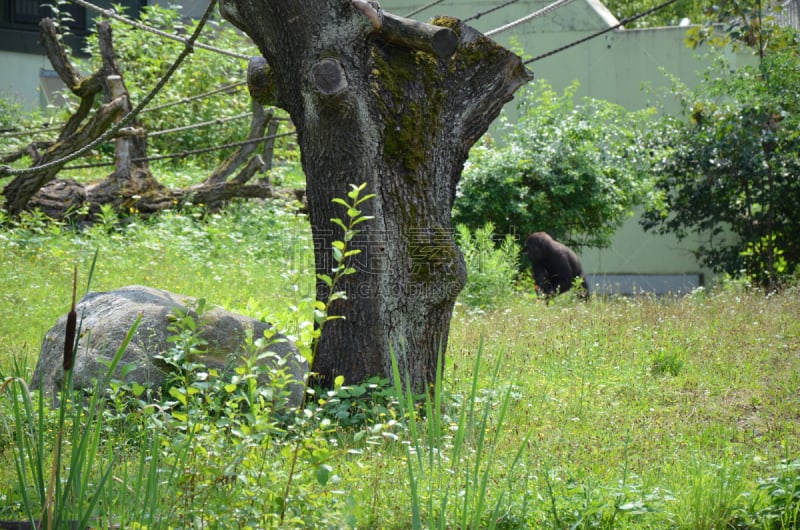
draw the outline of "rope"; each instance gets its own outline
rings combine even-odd
[[[152,137],[171,133],[185,131],[212,125],[220,124],[246,117],[252,116],[253,112],[247,112],[241,114],[225,118],[220,118],[179,127],[171,129],[167,129],[151,132],[147,134],[148,137]],[[285,121],[289,121],[289,118],[274,116],[270,120]]]
[[[294,135],[295,131],[284,133],[271,135],[243,141],[230,143],[219,146],[204,148],[164,155],[158,155],[153,157],[139,158],[134,158],[130,160],[133,162],[139,162],[160,160],[185,157],[190,155],[203,154],[219,150],[242,146],[259,142],[270,139],[274,139]]]
[[[557,1],[535,12],[510,23],[485,33],[485,36],[491,36],[498,33],[506,31],[531,20],[540,16],[546,15],[550,12],[571,2],[573,0],[557,0]]]
[[[246,80],[221,87],[206,93],[180,99],[172,102],[150,107],[142,110],[142,113],[149,112],[183,104],[206,98],[221,92],[226,92],[233,89],[246,85]],[[43,132],[58,132],[57,126],[62,128],[63,124],[36,129],[32,129],[15,131],[8,131],[0,132],[0,137],[19,137],[28,136]],[[163,133],[155,132],[149,134],[152,136]]]
[[[149,137],[153,137],[162,135],[205,127],[211,125],[220,124],[251,116],[253,112],[249,112],[225,118],[219,118],[214,120],[206,121],[175,128],[151,132],[146,135]],[[102,163],[96,167],[108,165],[106,163]]]
[[[417,9],[416,9],[409,13],[404,16],[407,18],[409,18],[423,11],[440,3],[445,0],[434,0],[434,1]]]
[[[23,169],[14,169],[8,166],[0,166],[0,177],[8,175],[23,175],[37,173],[58,166],[82,156],[97,146],[105,142],[117,134],[119,130],[131,123],[141,111],[163,88],[183,61],[193,50],[193,45],[211,15],[217,0],[210,0],[206,10],[190,38],[185,41],[185,47],[161,79],[156,85],[135,108],[126,114],[122,119],[93,141],[70,154],[66,156],[48,163]]]
[[[185,151],[179,153],[175,153],[150,157],[132,158],[130,161],[140,163],[175,158],[184,158],[191,155],[199,154],[203,154],[215,151],[237,147],[283,137],[294,135],[295,131],[285,133],[270,135],[238,142],[234,142],[218,146]],[[62,170],[72,170],[113,166],[116,162],[102,162],[98,163],[85,164],[63,167]]]
[[[44,132],[58,132],[58,128],[62,125],[54,125],[54,126],[35,129],[13,130],[0,132],[0,137],[20,137],[33,135]]]
[[[224,92],[246,85],[246,80],[221,87],[217,89],[201,94],[189,97],[186,97],[176,101],[154,106],[144,110],[143,112],[149,112],[183,104],[205,98],[219,93]]]
[[[159,36],[186,44],[187,39],[146,25],[142,23],[119,15],[112,9],[104,9],[85,0],[72,0],[73,3],[101,14],[105,16]],[[251,56],[225,50],[201,43],[194,43],[195,47],[218,53],[232,57],[245,60],[249,60]]]
[[[470,17],[463,20],[463,22],[468,22],[474,20],[476,20],[485,15],[501,9],[507,7],[507,6],[515,3],[520,0],[508,0],[502,4],[478,13]]]
[[[617,24],[578,40],[572,42],[568,44],[527,60],[522,63],[526,65],[561,52],[572,47],[583,43],[587,41],[619,28],[629,23],[644,17],[664,8],[678,0],[667,0],[667,1],[650,9],[622,20]]]
[[[205,127],[211,125],[220,124],[251,116],[253,112],[248,112],[225,118],[218,118],[214,120],[187,125],[170,129],[166,129],[149,133],[148,132],[148,137],[152,137],[167,134],[185,131]]]

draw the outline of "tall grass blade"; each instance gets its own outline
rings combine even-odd
[[[409,442],[406,461],[411,496],[412,528],[415,530],[422,529],[421,506],[418,483],[418,479],[415,473],[412,461],[415,452],[418,460],[420,457],[420,448],[412,394],[408,386],[404,389],[395,352],[390,348],[393,384],[400,408],[401,414],[409,421]]]

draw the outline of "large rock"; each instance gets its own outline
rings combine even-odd
[[[207,342],[206,350],[194,359],[212,368],[223,370],[235,365],[244,351],[246,335],[250,329],[254,341],[273,331],[269,324],[216,307],[208,307],[198,316],[194,310],[197,306],[197,299],[143,286],[128,286],[113,291],[89,293],[75,306],[81,335],[73,366],[73,384],[76,389],[92,389],[96,380],[102,380],[108,370],[107,365],[119,348],[134,321],[141,315],[141,321],[121,360],[116,376],[121,379],[120,367],[132,363],[136,368],[125,375],[123,380],[147,386],[160,385],[170,367],[157,357],[168,351],[171,345],[166,339],[175,333],[167,329],[173,322],[176,308],[183,313],[188,309],[196,323],[199,336]],[[31,386],[55,395],[64,385],[63,355],[67,315],[63,315],[46,334],[32,380]],[[308,370],[308,364],[293,344],[277,334],[273,334],[266,349],[276,355],[266,355],[259,363],[273,367],[283,363],[295,382],[291,386],[290,406],[300,405],[303,394],[303,382]]]

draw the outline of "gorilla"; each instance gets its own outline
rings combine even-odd
[[[527,255],[532,264],[534,282],[545,296],[557,295],[567,291],[573,286],[574,278],[581,278],[583,290],[582,298],[588,298],[588,285],[582,271],[582,266],[575,252],[563,244],[555,240],[545,232],[534,232],[529,235],[525,243]]]

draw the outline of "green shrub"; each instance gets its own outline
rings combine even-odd
[[[761,481],[758,488],[767,495],[769,502],[768,506],[762,509],[758,514],[765,527],[771,530],[786,530],[800,528],[800,460],[787,461],[777,469],[778,475]]]
[[[700,243],[695,252],[700,264],[734,276],[746,276],[755,284],[771,288],[783,286],[800,267],[800,210],[796,206],[800,200],[800,135],[796,134],[800,126],[800,64],[795,45],[790,49],[772,52],[762,57],[759,64],[732,69],[726,57],[720,57],[704,75],[704,81],[691,89],[675,78],[668,97],[679,97],[683,110],[682,116],[663,116],[651,147],[658,162],[653,166],[657,199],[643,213],[641,223],[646,230],[673,234],[679,238],[694,237]]]
[[[674,377],[678,375],[683,367],[684,363],[682,352],[674,347],[669,349],[661,349],[652,355],[650,370],[652,374],[656,376],[669,375]]]
[[[498,142],[488,140],[472,149],[459,186],[453,213],[454,224],[463,223],[473,232],[490,220],[500,234],[544,231],[571,246],[607,246],[614,232],[633,211],[633,207],[646,201],[651,185],[647,173],[649,158],[643,140],[650,110],[629,114],[623,107],[601,100],[586,99],[578,103],[574,102],[577,85],[569,86],[561,96],[539,80],[532,89],[522,90],[519,118],[514,122],[505,122]]]
[[[493,223],[489,222],[472,233],[467,226],[462,224],[457,226],[457,241],[466,261],[467,269],[467,283],[460,296],[461,300],[473,307],[485,307],[511,296],[514,291],[514,283],[519,271],[519,248],[514,237],[508,233],[503,237],[495,236]]]

